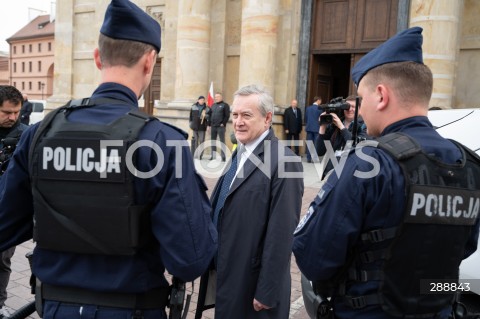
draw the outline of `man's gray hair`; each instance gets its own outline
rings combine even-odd
[[[245,86],[237,90],[234,94],[234,98],[238,96],[244,96],[257,95],[259,102],[259,110],[263,117],[266,117],[267,113],[271,112],[273,117],[274,111],[274,103],[273,98],[269,92],[264,88],[258,85],[251,85]]]

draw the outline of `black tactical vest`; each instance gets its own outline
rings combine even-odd
[[[150,216],[149,207],[135,205],[133,187],[133,176],[128,167],[129,161],[135,167],[135,156],[127,153],[129,147],[137,140],[140,131],[152,118],[133,109],[128,113],[107,125],[68,122],[66,115],[82,107],[88,107],[98,104],[126,104],[120,101],[107,99],[92,100],[84,99],[70,102],[67,106],[53,111],[43,120],[32,141],[29,157],[34,205],[34,238],[39,248],[65,252],[91,254],[116,255],[132,255],[151,239]]]
[[[356,282],[380,281],[379,293],[363,296],[344,296],[351,307],[360,308],[371,305],[380,305],[384,311],[393,316],[405,318],[430,318],[453,303],[455,293],[443,288],[459,282],[459,266],[464,256],[465,246],[477,220],[480,208],[480,158],[472,151],[455,142],[464,155],[462,163],[451,165],[443,163],[422,152],[420,146],[408,136],[398,133],[394,133],[380,138],[378,146],[394,157],[402,169],[405,178],[407,203],[402,224],[397,227],[371,230],[361,235],[364,246],[371,250],[356,254],[355,262],[348,272],[348,280]],[[378,271],[366,270],[371,268],[369,264],[383,259],[383,268]],[[376,243],[390,242],[387,249],[372,250]],[[439,283],[444,283],[441,293],[431,286]]]

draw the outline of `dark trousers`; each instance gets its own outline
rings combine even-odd
[[[13,248],[8,249],[1,253],[0,264],[0,309],[4,304],[7,298],[7,288],[9,281],[11,270],[11,258],[14,254],[15,250],[15,247],[11,247]]]
[[[291,140],[298,141],[299,141],[299,133],[287,133],[286,135],[287,141],[293,141]],[[294,151],[296,155],[300,155],[299,149],[299,145],[298,144],[295,146],[291,146],[289,147]]]
[[[205,131],[201,131],[195,130],[193,132],[192,142],[191,153],[192,151],[192,156],[195,157],[195,152],[200,145],[205,142]],[[199,156],[200,160],[201,159],[203,154],[203,150]]]
[[[316,132],[307,131],[306,134],[306,139],[307,141],[311,141],[311,146],[313,151],[314,150],[316,153],[315,148],[315,142],[319,134],[320,133]],[[312,156],[308,147],[307,145],[306,148],[307,160],[310,161],[312,160]],[[314,154],[313,158],[315,158],[318,156],[314,156],[317,154]]]
[[[225,160],[226,156],[226,152],[225,137],[226,128],[221,126],[212,126],[211,128],[211,132],[212,152],[212,159],[215,158],[216,147],[215,144],[214,144],[218,136],[221,143],[221,154],[222,160]]]

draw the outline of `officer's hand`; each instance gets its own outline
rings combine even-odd
[[[288,134],[289,132],[289,130],[285,130],[285,133]]]
[[[265,305],[264,305],[255,299],[253,301],[253,306],[255,311],[260,311],[264,309],[269,309],[272,307],[269,307]]]
[[[341,120],[338,116],[337,114],[333,113],[331,113],[332,117],[332,123],[336,126],[341,130],[345,128],[345,127]]]

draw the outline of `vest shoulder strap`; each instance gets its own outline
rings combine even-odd
[[[396,160],[403,160],[411,157],[421,152],[421,148],[419,144],[413,139],[407,135],[399,132],[398,132],[388,134],[377,139],[379,143],[378,147],[384,150],[393,156]]]

